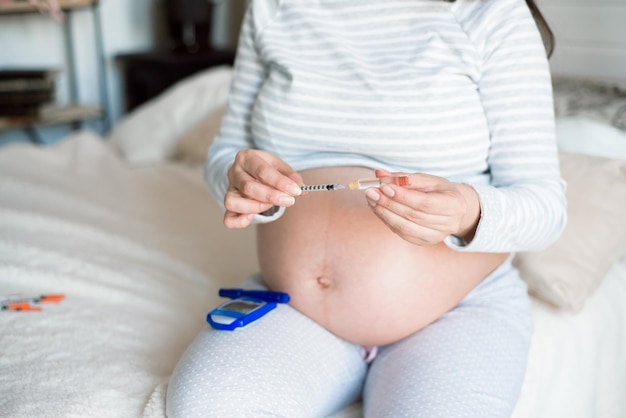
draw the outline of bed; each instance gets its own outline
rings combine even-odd
[[[220,211],[204,189],[201,164],[211,133],[216,130],[232,73],[229,67],[208,70],[183,81],[123,119],[105,139],[89,131],[77,132],[52,146],[40,147],[18,142],[0,149],[0,293],[3,299],[64,293],[65,299],[55,304],[40,304],[41,312],[0,311],[0,417],[164,417],[164,399],[168,378],[182,352],[205,323],[205,314],[219,303],[218,288],[236,285],[257,269],[254,230],[232,231],[222,228]],[[517,255],[516,260],[532,292],[535,327],[527,374],[514,418],[626,418],[626,201],[626,133],[618,128],[615,115],[626,108],[626,96],[621,89],[594,90],[578,80],[555,80],[558,128],[563,168],[567,175],[570,222],[563,238],[543,252]],[[581,109],[576,100],[596,94],[603,96],[604,108]],[[335,418],[361,417],[361,406],[357,403],[336,414]]]

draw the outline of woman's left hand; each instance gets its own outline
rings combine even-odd
[[[419,245],[429,245],[441,243],[448,235],[454,235],[467,242],[472,239],[480,216],[480,206],[478,196],[473,188],[464,184],[451,182],[443,178],[419,173],[412,174],[392,173],[382,170],[376,170],[376,177],[382,177],[408,175],[411,183],[407,186],[400,186],[393,184],[385,184],[379,188],[371,188],[366,191],[366,197],[374,213],[394,232],[407,241]]]

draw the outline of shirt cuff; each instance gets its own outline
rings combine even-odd
[[[502,206],[502,201],[495,187],[486,185],[472,185],[478,195],[481,212],[475,234],[471,241],[467,242],[458,237],[450,235],[443,242],[450,248],[457,251],[470,252],[499,252],[503,251],[498,247],[498,232],[501,228],[500,223],[505,212]]]
[[[257,224],[268,223],[276,220],[282,216],[285,211],[286,207],[273,206],[273,207],[261,213],[257,214],[253,217],[252,223]]]
[[[458,251],[462,251],[469,243],[465,242],[465,241],[458,237],[453,235],[449,235],[449,236],[445,238],[444,243],[450,248]]]

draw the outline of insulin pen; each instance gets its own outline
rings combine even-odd
[[[403,176],[394,176],[377,178],[367,179],[357,179],[350,181],[347,185],[341,184],[330,184],[308,185],[302,186],[301,189],[303,192],[324,191],[330,191],[346,189],[353,190],[364,190],[373,187],[379,187],[384,184],[395,184],[401,186],[406,186],[410,184],[410,178],[407,174]]]

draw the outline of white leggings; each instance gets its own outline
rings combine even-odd
[[[244,328],[233,332],[214,330],[207,326],[197,337],[180,360],[170,380],[167,396],[167,414],[169,418],[218,417],[324,417],[338,411],[362,397],[365,417],[421,417],[434,418],[511,417],[523,380],[532,330],[529,301],[525,285],[507,261],[479,285],[454,309],[426,328],[396,343],[379,348],[377,357],[369,365],[363,360],[361,347],[338,338],[289,306],[281,305],[263,318]]]

